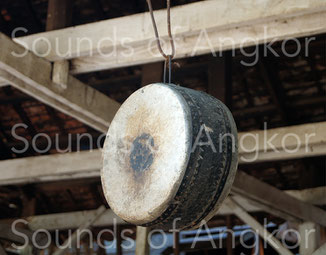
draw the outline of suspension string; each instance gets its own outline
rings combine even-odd
[[[163,76],[163,82],[165,85],[166,81],[166,69],[168,68],[169,73],[168,74],[168,84],[171,84],[171,76],[172,62],[172,58],[169,54],[167,57],[169,58],[165,59],[164,67]]]
[[[175,51],[175,47],[173,38],[171,30],[171,21],[170,8],[171,10],[170,4],[170,0],[167,0],[167,22],[168,34],[171,47],[171,54],[166,54],[163,50],[161,44],[160,38],[157,27],[151,2],[151,0],[146,0],[148,5],[153,26],[156,40],[158,49],[161,54],[165,59],[164,72],[163,82],[166,83],[166,68],[168,64],[169,72],[169,83],[171,83],[171,64],[173,57],[174,59]]]
[[[169,84],[171,84],[171,67],[172,69],[171,65],[172,61],[172,57],[170,55],[169,57],[169,64],[168,62],[169,66]]]

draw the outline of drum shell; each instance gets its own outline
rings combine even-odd
[[[214,216],[219,207],[230,191],[236,173],[238,161],[238,139],[236,126],[232,115],[228,109],[222,102],[208,94],[179,86],[168,85],[182,95],[189,107],[191,112],[193,133],[192,142],[192,150],[186,171],[183,180],[175,197],[165,212],[156,220],[143,225],[143,226],[167,230],[175,228],[178,229],[192,229],[198,227],[203,221],[207,221]],[[198,145],[198,135],[202,134],[199,140],[201,142],[207,142],[207,145]],[[195,145],[197,138],[197,147]],[[210,142],[207,134],[209,134]]]
[[[187,144],[191,142],[191,148],[186,155],[187,161],[184,161],[184,166],[180,172],[177,189],[171,190],[172,195],[167,198],[168,203],[161,207],[156,215],[150,220],[141,216],[141,214],[137,214],[137,218],[133,217],[133,221],[128,222],[146,227],[159,228],[164,230],[177,229],[190,229],[198,227],[202,222],[210,219],[215,213],[230,191],[236,173],[238,158],[237,132],[235,123],[230,112],[224,104],[215,98],[203,92],[197,91],[179,86],[162,84],[152,84],[141,89],[139,94],[134,93],[144,99],[143,90],[150,89],[156,89],[150,91],[156,93],[157,88],[162,88],[166,91],[167,89],[179,98],[180,103],[185,110],[187,118],[181,118],[191,132],[187,132]],[[101,176],[105,195],[110,205],[113,209],[117,206],[114,202],[115,197],[111,195],[111,205],[110,202],[110,193],[105,184],[106,181],[102,170]],[[116,213],[127,221],[133,208],[128,205],[128,207],[120,207],[122,214]],[[149,172],[137,174],[134,184],[137,188]],[[110,158],[104,154],[104,164],[110,164]],[[173,116],[173,111],[163,112],[159,110],[163,115]],[[105,154],[110,145],[107,139],[103,152]],[[143,189],[145,193],[150,195],[150,198],[153,202],[151,190]],[[123,113],[132,116],[134,109],[126,108],[132,112]],[[166,181],[165,185],[170,191],[170,185]],[[118,175],[122,183],[125,179]],[[161,131],[166,130],[163,124]],[[162,149],[174,149],[166,147]],[[148,133],[154,137],[155,134]],[[162,193],[157,193],[160,197]],[[144,214],[148,210],[143,210]],[[113,177],[117,177],[116,173]]]

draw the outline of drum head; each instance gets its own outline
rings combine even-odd
[[[115,213],[128,222],[139,225],[150,222],[158,218],[168,207],[170,202],[175,196],[183,179],[191,152],[192,130],[190,109],[184,98],[172,88],[162,84],[153,84],[140,89],[130,96],[120,108],[110,126],[103,150],[102,184],[105,196],[110,206]]]

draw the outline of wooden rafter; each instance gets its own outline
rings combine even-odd
[[[69,74],[67,88],[63,89],[52,82],[51,78],[52,70],[52,66],[50,62],[37,56],[30,52],[23,57],[15,57],[11,52],[20,52],[24,51],[23,47],[15,43],[3,34],[0,34],[0,42],[2,49],[0,55],[0,77],[15,87],[51,106],[77,119],[102,132],[106,132],[113,117],[120,105],[118,103],[101,93],[81,82]]]
[[[177,58],[210,53],[213,51],[226,50],[233,47],[248,46],[291,37],[299,37],[326,32],[326,26],[323,18],[326,11],[326,3],[321,0],[307,1],[300,5],[295,0],[287,0],[276,2],[271,0],[255,1],[248,9],[244,0],[230,1],[217,0],[193,3],[173,8],[171,13],[173,22],[177,28],[173,35],[177,39]],[[72,72],[79,73],[155,62],[161,60],[161,56],[152,52],[156,53],[155,43],[149,51],[147,46],[153,38],[153,33],[148,12],[84,25],[19,38],[15,40],[29,49],[41,53],[45,43],[38,43],[33,47],[35,40],[41,37],[50,42],[51,48],[46,58],[52,61],[64,58],[72,59]],[[160,10],[155,12],[158,22],[158,28],[163,39],[167,36],[165,26],[165,10]],[[54,45],[58,42],[60,52],[66,52],[68,38],[73,41],[69,56],[62,57],[56,54]],[[122,45],[127,37],[127,45],[134,49],[132,56],[126,54],[126,47]],[[99,56],[99,52],[111,53],[114,48],[115,53],[110,56]],[[77,43],[78,38],[85,38],[92,43]],[[244,42],[243,38],[253,38]],[[234,12],[235,5],[240,6]],[[109,38],[115,40],[106,40],[102,38]],[[198,38],[202,39],[198,44]],[[193,50],[196,45],[197,50]]]
[[[245,197],[259,204],[265,211],[275,215],[282,218],[299,221],[311,221],[321,225],[326,226],[325,211],[317,207],[312,206],[295,198],[294,198],[278,189],[257,179],[253,177],[248,175],[241,171],[239,171],[233,184],[232,189],[232,193],[240,195]]]
[[[247,213],[243,207],[234,200],[230,199],[227,203],[227,207],[228,205],[232,211],[233,210],[236,215],[245,223],[252,227],[256,232],[258,234],[263,238],[265,238],[265,241],[269,243],[279,255],[293,255],[289,250],[285,248],[279,240],[268,232],[265,227],[260,224],[256,219]],[[271,238],[266,238],[269,236]]]

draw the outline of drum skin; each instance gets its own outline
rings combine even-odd
[[[103,150],[103,167],[101,173],[101,177],[104,194],[112,210],[123,219],[130,223],[146,227],[157,228],[165,230],[176,229],[193,229],[214,216],[230,190],[236,173],[238,160],[237,130],[231,113],[223,103],[208,94],[179,86],[156,83],[144,87],[138,90],[129,97],[121,107],[114,118],[109,129]]]

